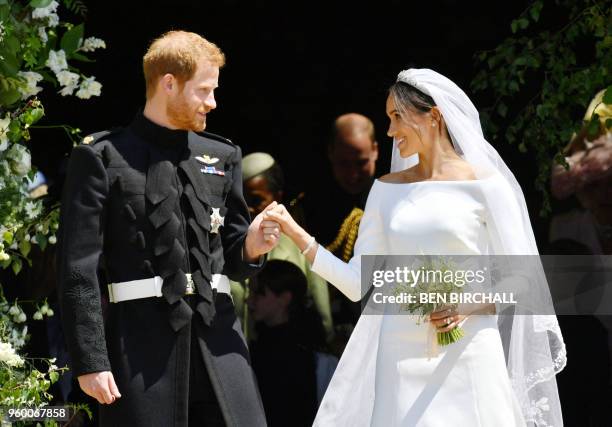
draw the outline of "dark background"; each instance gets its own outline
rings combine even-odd
[[[144,103],[144,84],[141,67],[142,56],[151,40],[167,30],[182,29],[193,31],[218,44],[227,56],[227,64],[221,72],[220,87],[216,94],[218,107],[208,118],[207,130],[229,138],[242,147],[244,153],[267,151],[275,156],[285,171],[290,191],[324,191],[324,183],[329,178],[325,149],[334,117],[347,112],[363,113],[374,121],[380,150],[377,174],[388,172],[391,142],[386,133],[388,122],[384,109],[387,89],[401,70],[411,66],[432,68],[448,76],[466,90],[478,108],[484,107],[487,101],[469,91],[469,83],[476,73],[474,53],[494,47],[511,34],[510,23],[526,6],[526,1],[496,2],[439,0],[430,2],[401,0],[302,2],[271,0],[240,1],[239,0],[158,2],[130,1],[88,2],[85,37],[94,36],[104,39],[108,49],[95,52],[96,64],[77,63],[85,75],[94,75],[103,85],[101,97],[83,101],[76,98],[44,95],[43,101],[48,110],[43,124],[67,122],[78,127],[86,134],[129,123],[136,112]],[[529,154],[519,154],[515,147],[498,143],[497,148],[523,185],[539,240],[545,239],[546,223],[538,218],[541,196],[534,191],[532,184],[536,169],[535,159]],[[71,144],[61,131],[40,131],[33,140],[33,161],[52,181]]]

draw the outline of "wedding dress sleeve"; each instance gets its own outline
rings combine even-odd
[[[363,216],[360,223],[358,234],[354,249],[354,255],[348,263],[342,261],[319,244],[312,267],[313,271],[333,285],[353,301],[359,301],[368,289],[362,289],[361,282],[361,255],[382,255],[386,253],[383,229],[380,215],[381,209],[378,193],[381,189],[375,182],[369,195]]]

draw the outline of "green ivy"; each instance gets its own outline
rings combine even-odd
[[[604,98],[606,104],[612,104],[612,18],[612,0],[535,0],[510,24],[513,35],[491,50],[477,53],[476,60],[478,71],[470,86],[474,92],[482,92],[490,96],[491,103],[480,112],[485,132],[492,140],[515,144],[522,153],[534,153],[539,171],[534,186],[543,196],[541,211],[542,216],[550,214],[549,179],[552,159],[565,165],[562,151],[574,134],[586,126],[593,136],[599,128],[599,118],[594,116],[590,123],[583,123],[581,119],[591,99],[601,90],[607,88]],[[564,23],[551,23],[559,15],[565,15]],[[605,125],[609,130],[612,124],[609,119]]]

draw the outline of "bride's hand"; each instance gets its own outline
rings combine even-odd
[[[287,210],[284,205],[280,204],[275,207],[271,209],[265,211],[265,215],[264,220],[276,223],[276,224],[280,225],[282,232],[290,237],[294,236],[303,230],[292,217]]]
[[[285,207],[282,204],[266,211],[266,220],[264,226],[265,227],[268,221],[272,224],[276,224],[281,227],[281,231],[289,237],[295,244],[301,252],[311,264],[314,262],[315,255],[318,249],[318,245],[313,236],[311,236],[294,220]]]
[[[437,328],[437,332],[447,332],[452,330],[460,324],[467,316],[462,314],[457,313],[456,309],[447,308],[434,312],[430,313],[430,320],[433,325]]]

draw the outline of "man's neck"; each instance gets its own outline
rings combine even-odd
[[[165,127],[171,129],[178,129],[171,124],[165,112],[165,109],[155,103],[151,101],[147,101],[144,108],[143,115],[148,119],[157,125]]]

